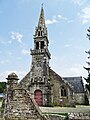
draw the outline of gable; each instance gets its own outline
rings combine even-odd
[[[57,80],[53,82],[59,81],[59,85],[61,82],[61,85],[65,84],[66,85],[72,90],[73,90],[72,87],[72,85],[64,79],[54,71],[51,69],[49,69],[50,78],[54,78],[52,79]]]
[[[28,85],[29,85],[30,77],[30,72],[28,72],[23,79],[19,82],[18,86],[23,88],[27,89]]]

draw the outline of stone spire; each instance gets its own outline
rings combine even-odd
[[[45,27],[46,26],[45,23],[44,13],[43,4],[42,5],[40,16],[38,24],[38,27],[43,26]]]
[[[36,28],[34,37],[36,38],[37,37],[44,37],[44,36],[48,37],[47,32],[47,28],[45,22],[44,11],[43,6],[42,4],[41,11],[39,19],[38,26]]]

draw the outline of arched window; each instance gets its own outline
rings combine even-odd
[[[67,96],[67,92],[65,87],[63,85],[61,88],[61,96],[66,97]]]

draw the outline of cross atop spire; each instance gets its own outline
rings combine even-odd
[[[45,21],[44,14],[43,3],[42,4],[41,11],[39,20],[38,25],[39,26],[45,26]]]
[[[42,6],[43,8],[43,4],[42,2]]]

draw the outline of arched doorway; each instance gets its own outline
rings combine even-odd
[[[43,98],[42,91],[40,90],[35,90],[34,94],[34,98],[36,102],[39,106],[42,106],[43,104]]]

